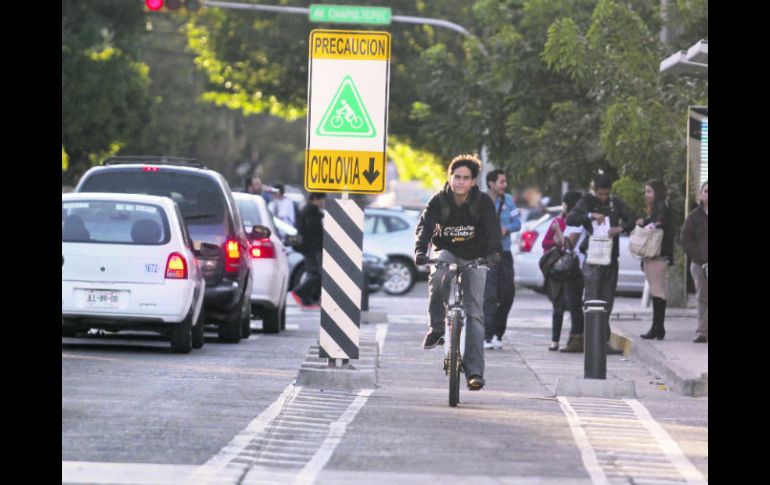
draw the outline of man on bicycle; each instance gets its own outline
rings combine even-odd
[[[437,260],[446,263],[464,264],[481,257],[486,257],[490,265],[499,261],[501,250],[501,226],[491,198],[475,185],[482,164],[475,155],[459,155],[452,160],[448,169],[449,180],[441,191],[430,199],[420,218],[416,231],[415,264],[422,265],[427,263],[428,242],[432,243],[437,252]],[[467,332],[463,365],[470,390],[480,390],[484,385],[484,325],[483,302],[487,268],[470,268],[463,272],[463,306],[467,321]],[[423,349],[431,349],[443,343],[445,310],[441,292],[441,281],[448,268],[432,267],[429,279],[429,330],[423,341]]]

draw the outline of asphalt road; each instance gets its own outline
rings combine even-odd
[[[547,352],[550,329],[550,305],[543,296],[519,288],[502,349],[486,352],[486,388],[478,393],[461,388],[460,407],[448,408],[446,379],[441,368],[441,351],[419,348],[425,330],[426,282],[420,282],[407,296],[389,297],[380,293],[371,296],[370,310],[387,314],[387,322],[362,325],[363,338],[378,339],[382,347],[377,389],[323,393],[291,386],[308,349],[318,338],[319,315],[290,307],[287,330],[278,335],[255,334],[238,344],[220,344],[213,333],[207,335],[205,346],[186,355],[171,354],[167,340],[149,335],[112,335],[62,339],[62,483],[213,483],[200,478],[214,469],[223,483],[643,483],[702,483],[708,476],[708,398],[685,398],[666,390],[659,378],[623,356],[608,356],[608,376],[634,380],[638,398],[629,400],[558,399],[553,393],[559,376],[582,376],[582,355]],[[567,316],[563,333],[570,329]]]

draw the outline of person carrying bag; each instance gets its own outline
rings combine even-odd
[[[583,328],[584,324],[581,303],[583,288],[583,278],[577,253],[573,249],[574,241],[563,235],[566,228],[566,215],[574,206],[581,196],[580,192],[570,191],[563,196],[563,212],[553,220],[543,240],[542,247],[546,252],[541,260],[546,257],[545,267],[541,266],[544,273],[546,291],[553,307],[552,320],[552,335],[551,344],[548,348],[552,351],[559,350],[559,345],[565,309],[570,312],[571,320],[570,334],[566,349],[571,352],[579,352],[583,350]]]

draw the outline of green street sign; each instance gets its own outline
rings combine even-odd
[[[334,5],[316,4],[311,4],[309,8],[309,20],[313,22],[344,23],[388,25],[391,23],[391,7],[373,7]]]
[[[317,135],[324,136],[359,137],[371,138],[376,136],[376,132],[368,112],[350,75],[343,79],[317,128]]]

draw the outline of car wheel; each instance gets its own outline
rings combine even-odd
[[[241,337],[244,339],[248,339],[251,333],[251,304],[249,300],[243,307],[241,318]]]
[[[62,327],[62,337],[75,337],[77,333],[77,329],[74,328]]]
[[[236,310],[227,320],[219,323],[218,330],[218,336],[220,341],[226,343],[237,343],[241,340],[243,308],[241,304]],[[248,298],[245,294],[242,298]]]
[[[204,324],[203,309],[201,308],[198,319],[192,329],[192,346],[197,349],[202,347],[204,344]]]
[[[286,326],[286,300],[284,300],[281,310],[280,317],[280,322],[281,330],[285,330]]]
[[[392,295],[401,295],[410,291],[414,284],[416,279],[416,270],[414,266],[411,262],[401,258],[395,258],[387,260],[386,269],[385,279],[383,283],[383,288],[386,293]]]
[[[193,310],[191,309],[187,318],[181,322],[172,326],[171,331],[171,350],[175,353],[189,353],[193,347],[192,328],[192,322]]]
[[[281,308],[275,308],[273,309],[265,309],[262,311],[263,317],[263,332],[271,334],[279,333],[281,328]]]

